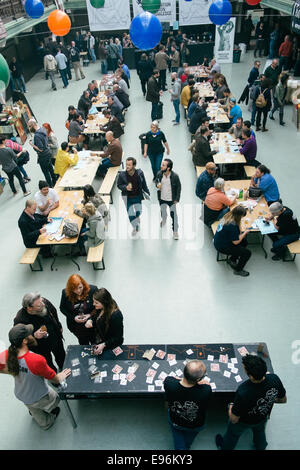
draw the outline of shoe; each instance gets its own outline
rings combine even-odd
[[[83,76],[82,79],[85,79],[87,77]]]
[[[248,272],[244,270],[239,270],[241,271],[234,270],[234,274],[237,275],[244,277],[245,277],[249,276],[249,272]]]
[[[173,119],[172,122],[176,122],[176,119]]]
[[[285,125],[285,122],[281,121],[283,122],[280,122],[280,125],[283,126]]]
[[[269,130],[266,128],[262,128],[262,132],[267,132]]]
[[[222,450],[223,440],[223,438],[221,434],[217,434],[215,437],[215,439],[216,447],[219,449],[217,450]]]
[[[57,91],[57,88],[53,88],[53,91]]]
[[[178,122],[174,122],[173,125],[175,126],[181,124]]]
[[[24,193],[24,197],[26,197],[31,194],[31,191],[26,191],[28,192]]]
[[[166,219],[162,219],[160,223],[160,227],[163,227],[166,223]]]
[[[282,258],[278,255],[274,254],[276,255],[272,256],[272,260],[277,261],[281,260]]]
[[[137,235],[137,231],[135,227],[132,231],[131,235],[133,236],[131,237],[135,237]]]
[[[228,265],[229,264],[235,271],[237,267],[237,263],[233,261],[232,260],[230,257],[227,261]]]
[[[51,412],[51,414],[55,415],[55,419],[57,418],[60,412],[60,408],[58,407],[54,408]]]
[[[31,179],[27,177],[25,178],[24,179],[25,182],[30,182],[31,180]]]
[[[269,115],[269,117],[270,119],[275,121],[274,117],[271,115]]]
[[[178,232],[174,232],[173,234],[173,238],[174,240],[178,240],[179,239]]]
[[[260,127],[256,127],[256,131],[260,131],[262,129]]]

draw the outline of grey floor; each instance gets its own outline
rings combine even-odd
[[[300,399],[300,364],[292,363],[293,342],[299,338],[299,259],[294,263],[273,262],[269,256],[266,261],[260,248],[255,246],[248,266],[250,278],[236,278],[227,263],[217,263],[211,234],[199,219],[201,210],[194,192],[196,177],[187,148],[190,142],[185,120],[177,127],[171,126],[174,115],[168,92],[163,94],[164,116],[160,124],[168,139],[175,171],[179,173],[182,183],[182,197],[180,203],[180,241],[172,240],[169,225],[161,235],[159,227],[159,215],[149,162],[141,156],[138,135],[148,130],[150,125],[150,104],[144,101],[137,75],[133,70],[130,93],[132,105],[127,114],[125,135],[121,138],[126,157],[134,156],[145,173],[152,196],[151,203],[145,203],[142,221],[142,232],[140,240],[132,240],[123,204],[115,187],[109,240],[105,246],[106,271],[96,272],[80,258],[81,274],[88,282],[106,287],[116,299],[124,315],[126,344],[144,343],[245,342],[265,341],[268,345],[275,371],[281,378],[287,390],[288,404],[275,406],[267,428],[269,449],[299,449]],[[30,418],[27,409],[14,397],[12,377],[1,376],[0,398],[1,408],[0,433],[0,449],[172,449],[172,443],[163,402],[154,400],[138,401],[115,400],[71,402],[71,407],[80,426],[73,431],[64,408],[53,428],[43,433]],[[24,250],[16,222],[24,207],[24,199],[21,192],[14,198],[7,185],[0,199],[1,221],[0,242],[1,290],[0,299],[1,349],[7,346],[7,335],[24,293],[36,289],[58,307],[61,293],[69,276],[78,270],[72,263],[62,257],[57,262],[57,271],[50,272],[50,260],[45,260],[43,273],[31,273],[28,267],[19,265],[18,261]],[[270,167],[278,183],[283,201],[300,217],[300,200],[297,196],[300,170],[299,147],[300,136],[292,122],[292,105],[285,108],[286,128],[280,127],[278,122],[268,122],[269,133],[257,135],[259,160]],[[52,92],[42,73],[37,74],[28,84],[28,99],[40,123],[50,122],[60,142],[66,139],[67,132],[64,126],[68,105],[76,104],[89,79],[100,78],[99,63],[85,68],[86,80],[73,81],[65,91],[59,78],[58,92]],[[214,449],[214,434],[225,430],[226,422],[225,406],[220,403],[209,410],[207,428],[195,441],[193,449]],[[248,53],[242,63],[221,66],[233,92],[238,98],[243,90],[254,55]],[[33,194],[37,189],[37,183],[43,176],[36,162],[36,156],[31,151],[31,159],[27,167],[32,180],[29,186]],[[238,449],[251,449],[251,435],[247,432],[239,442]],[[76,344],[76,338],[66,329],[64,316],[60,315],[64,328],[66,344]],[[243,106],[244,118],[250,118],[247,109]]]

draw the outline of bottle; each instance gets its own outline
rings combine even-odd
[[[240,189],[239,195],[239,199],[243,199],[243,189]]]

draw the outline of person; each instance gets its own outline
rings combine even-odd
[[[256,160],[257,152],[257,144],[256,139],[251,136],[251,132],[250,129],[244,129],[243,128],[241,137],[242,139],[242,144],[240,144],[240,146],[239,150],[242,155],[244,155],[245,159],[246,159],[247,165],[258,167],[261,163]]]
[[[88,118],[87,117],[92,104],[92,102],[94,99],[95,98],[90,99],[88,90],[84,90],[78,102],[78,107],[77,105],[78,110],[82,112],[84,116],[84,119]]]
[[[65,369],[58,374],[48,365],[44,357],[38,354],[33,353],[29,349],[35,342],[33,335],[33,325],[19,324],[10,329],[8,336],[10,344],[9,348],[1,353],[0,358],[0,373],[7,373],[14,377],[15,386],[14,391],[16,398],[25,404],[29,411],[29,413],[42,430],[48,430],[54,423],[59,414],[60,410],[58,405],[60,401],[58,394],[47,384],[46,379],[56,385],[66,380],[71,373],[71,369]]]
[[[263,52],[265,45],[265,30],[263,21],[260,21],[257,26],[256,29],[255,35],[256,43],[254,51],[254,56],[256,59],[257,50],[259,53],[259,57],[261,57],[263,56]]]
[[[267,80],[262,81],[260,87],[257,87],[254,97],[254,99],[256,106],[256,131],[260,131],[264,132],[268,131],[266,125],[268,114],[271,108],[271,90],[270,92],[271,83],[269,79],[265,79]],[[263,115],[262,130],[261,127],[261,116]]]
[[[156,178],[157,174],[160,170],[164,152],[164,146],[168,156],[170,153],[170,148],[164,133],[159,129],[158,121],[153,121],[151,125],[151,129],[146,135],[145,143],[144,148],[144,158],[149,157],[151,164],[153,176],[153,180]]]
[[[207,113],[208,103],[204,102],[200,107],[199,105],[196,107],[194,112],[190,120],[189,127],[189,132],[193,135],[195,135],[198,129],[201,125],[202,124],[208,120],[210,119],[207,115]]]
[[[278,45],[277,47],[277,45],[279,38],[279,25],[280,24],[276,23],[273,30],[270,34],[269,54],[269,59],[273,60],[276,55]]]
[[[102,160],[101,164],[99,166],[97,173],[100,176],[104,177],[109,167],[120,166],[122,159],[123,152],[121,144],[118,139],[115,138],[112,131],[108,131],[105,135],[106,140],[108,143],[108,147],[105,152],[101,152]]]
[[[121,110],[117,104],[116,103],[115,97],[111,96],[109,96],[107,100],[108,106],[110,110],[111,114],[111,115],[116,117],[120,123],[123,123],[124,121],[124,117]]]
[[[224,92],[227,88],[227,86],[223,78],[219,78],[217,82],[218,87],[217,88],[215,94],[215,100],[221,103],[224,99],[225,97]]]
[[[13,87],[13,90],[17,90],[22,91],[25,93],[27,93],[25,82],[23,74],[23,69],[22,64],[18,61],[17,60],[15,56],[13,56],[9,68],[10,68]]]
[[[91,319],[87,320],[85,324],[86,328],[92,328],[94,338],[92,343],[96,345],[93,352],[96,355],[100,355],[103,351],[113,349],[122,345],[124,340],[123,335],[123,316],[117,304],[105,287],[100,289],[93,293],[93,302],[94,308]]]
[[[67,58],[66,71],[68,80],[70,80],[72,79],[72,75],[70,65],[71,60],[70,53],[70,46],[66,47],[64,46],[62,42],[60,42],[59,45],[59,47],[61,51],[65,56]]]
[[[224,109],[226,113],[229,113],[230,109],[230,98],[231,98],[234,96],[228,87],[226,87],[223,92],[224,98],[220,100],[219,99],[220,107],[220,108]]]
[[[180,101],[182,105],[187,109],[192,95],[192,91],[195,84],[195,82],[193,79],[189,79],[187,85],[182,88],[181,94]]]
[[[158,69],[154,69],[152,75],[149,79],[147,83],[147,87],[146,100],[152,103],[151,118],[152,122],[156,120],[158,115],[158,108],[159,108],[158,104],[160,100],[160,96],[162,93],[159,86],[158,80],[160,73]]]
[[[113,72],[114,73],[118,67],[119,51],[117,45],[113,42],[113,38],[110,38],[110,41],[107,47],[109,62],[111,68]]]
[[[254,63],[254,65],[249,74],[246,87],[244,89],[237,103],[244,102],[245,100],[245,104],[248,105],[249,97],[249,91],[250,89],[254,84],[257,80],[259,76],[259,68],[261,64],[261,62],[256,60]]]
[[[34,196],[37,206],[36,213],[40,215],[47,216],[49,215],[49,212],[53,210],[59,206],[59,198],[57,192],[53,188],[49,188],[48,182],[44,181],[39,181],[39,190]]]
[[[52,158],[51,160],[53,165],[55,164],[55,159],[58,149],[58,142],[57,138],[54,133],[54,132],[49,123],[45,123],[41,125],[46,129],[48,141],[48,145],[51,150]]]
[[[197,92],[193,94],[191,103],[190,103],[188,108],[187,119],[191,119],[192,116],[197,107],[200,102],[199,93]]]
[[[127,84],[125,79],[124,78],[124,74],[126,77],[126,74],[121,70],[122,75],[120,74],[119,73],[119,69],[116,73],[116,77],[115,81],[127,96],[129,96],[129,89],[128,84]]]
[[[143,91],[143,96],[145,96],[147,91],[146,86],[148,82],[148,81],[152,75],[153,71],[153,67],[151,63],[148,58],[147,54],[146,53],[142,53],[141,57],[137,65],[137,72],[141,83],[142,93]]]
[[[252,20],[252,16],[250,13],[246,19],[245,18],[244,24],[242,30],[244,33],[244,38],[246,45],[246,50],[247,52],[250,48],[250,43],[252,31],[255,29]]]
[[[159,51],[155,54],[155,61],[156,69],[158,69],[160,74],[159,75],[159,89],[163,91],[166,91],[166,72],[168,68],[168,62],[170,59],[168,55],[166,54],[165,50],[165,46],[161,44],[159,47]]]
[[[57,63],[58,69],[60,73],[63,83],[63,88],[67,88],[68,84],[67,71],[67,67],[68,61],[66,56],[62,53],[60,48],[58,48],[57,55],[56,53],[55,59]]]
[[[84,116],[82,112],[79,112],[78,111],[73,105],[69,105],[68,108],[68,117],[65,126],[68,130],[69,129],[70,123],[75,117],[76,114],[79,113],[81,116],[83,120]]]
[[[25,169],[24,170],[24,166],[29,160],[29,153],[26,149],[25,151],[22,146],[15,141],[13,137],[10,139],[6,139],[5,142],[5,146],[13,150],[17,158],[16,162],[19,169],[23,176],[23,181],[24,179],[25,184],[31,181]]]
[[[84,121],[80,112],[76,112],[72,115],[72,119],[69,123],[69,132],[68,139],[70,143],[74,144],[78,144],[77,147],[80,148],[79,145],[82,143],[85,148],[87,148],[88,142],[88,137],[84,135]]]
[[[172,160],[168,159],[164,159],[161,164],[161,170],[156,174],[155,184],[158,190],[157,194],[161,210],[161,221],[160,226],[162,227],[165,225],[167,217],[167,207],[171,208],[170,209],[170,214],[172,221],[173,239],[178,241],[178,218],[177,214],[176,205],[180,200],[181,188],[181,183],[179,177],[173,170],[173,164]]]
[[[237,120],[237,119],[242,117],[242,111],[239,105],[237,104],[236,103],[236,98],[232,97],[229,100],[229,111],[228,115],[231,125],[234,124],[236,124]]]
[[[124,72],[124,76],[126,76],[128,80],[127,84],[129,89],[129,82],[131,77],[129,67],[124,63],[124,59],[122,58],[123,59],[119,59],[118,63],[120,72],[122,71]],[[123,77],[123,73],[121,76]]]
[[[264,74],[265,78],[271,80],[271,87],[273,90],[276,86],[278,82],[278,79],[280,74],[280,70],[279,66],[278,59],[273,59],[271,64],[266,68]]]
[[[181,82],[179,78],[178,79],[177,74],[176,72],[172,72],[171,74],[171,78],[173,86],[172,87],[169,91],[171,95],[171,100],[173,104],[176,115],[176,116],[175,120],[171,121],[175,124],[172,125],[178,125],[180,122],[180,106],[181,86]]]
[[[246,129],[250,130],[251,138],[252,138],[256,139],[256,135],[252,128],[251,127],[251,122],[249,120],[245,120],[244,122],[243,120],[243,130],[247,130]]]
[[[229,134],[233,135],[236,139],[240,139],[242,135],[243,123],[243,119],[244,118],[241,117],[237,118],[236,123],[232,125],[232,127],[228,130]]]
[[[168,404],[168,419],[173,437],[175,450],[189,450],[198,433],[204,428],[207,408],[212,395],[212,390],[208,381],[205,380],[206,370],[205,364],[201,361],[197,360],[191,360],[185,365],[182,379],[180,380],[174,377],[167,377],[164,381],[164,386],[166,397]]]
[[[107,99],[107,106],[108,104],[108,100],[110,97],[113,98],[113,101],[110,101],[110,105],[113,106],[114,106],[114,114],[122,114],[122,111],[124,108],[123,104],[120,101],[113,91],[112,88],[108,87],[104,92],[105,95]]]
[[[92,202],[87,202],[82,209],[82,212],[86,220],[87,229],[86,227],[80,232],[78,243],[81,255],[87,255],[84,251],[83,244],[87,253],[89,248],[99,246],[105,239],[105,223],[103,218],[100,213],[95,207]]]
[[[57,370],[53,363],[52,354],[53,354],[59,369],[63,368],[65,357],[65,352],[63,344],[62,326],[58,318],[56,309],[50,301],[45,298],[42,298],[39,292],[29,292],[23,296],[22,303],[22,308],[18,311],[14,320],[14,326],[18,324],[33,325],[33,336],[36,340],[36,344],[31,347],[32,351],[42,355],[46,360],[49,366],[56,372]]]
[[[31,199],[27,199],[25,204],[25,208],[22,213],[18,220],[18,226],[20,230],[22,236],[23,242],[26,248],[37,248],[37,241],[40,235],[41,234],[46,232],[46,224],[52,220],[44,216],[36,213],[37,205],[36,201]],[[49,246],[41,246],[40,248],[42,256],[45,258],[53,257]]]
[[[211,130],[207,127],[200,128],[200,132],[195,135],[195,145],[193,151],[192,159],[194,166],[205,166],[209,162],[213,162],[213,157],[217,152],[217,150],[211,150],[211,148],[208,140],[211,135]]]
[[[200,175],[197,180],[195,193],[197,197],[201,199],[204,203],[208,190],[213,187],[214,187],[214,182],[216,174],[217,168],[217,166],[212,162],[208,162],[205,167],[205,171],[203,171]]]
[[[57,69],[57,64],[56,60],[52,54],[51,55],[49,51],[45,51],[45,54],[43,60],[44,68],[45,72],[50,78],[51,82],[52,90],[56,91],[57,89],[55,79],[55,73]]]
[[[171,48],[171,52],[170,56],[171,62],[171,72],[178,72],[178,69],[180,65],[180,54],[175,45],[172,45]]]
[[[84,205],[88,203],[90,201],[101,215],[104,220],[106,226],[107,226],[110,219],[109,213],[109,209],[106,205],[100,194],[95,192],[94,188],[90,185],[88,184],[83,187],[83,200],[80,202]],[[81,209],[78,209],[75,205],[74,209],[74,213],[79,216],[85,219],[86,215]]]
[[[224,254],[230,255],[227,261],[229,265],[233,268],[235,275],[239,275],[243,277],[249,276],[249,272],[244,270],[244,268],[251,256],[251,251],[246,248],[247,244],[246,237],[250,230],[245,230],[242,234],[240,230],[241,219],[247,214],[247,210],[242,205],[238,205],[231,211],[227,212],[221,220],[217,228],[214,238],[214,245],[217,251]]]
[[[101,40],[99,44],[99,47],[98,52],[100,61],[101,71],[102,74],[107,74],[107,60],[108,52],[106,48],[103,40]]]
[[[271,215],[264,218],[268,221],[273,221],[275,227],[278,231],[277,233],[267,234],[271,239],[273,243],[271,250],[274,254],[272,258],[275,261],[283,259],[285,255],[287,245],[298,240],[300,230],[299,225],[297,219],[294,215],[292,210],[278,202],[274,202],[269,206],[269,210],[271,213]]]
[[[106,119],[108,119],[108,122],[104,125],[100,126],[100,129],[105,132],[112,131],[115,138],[119,139],[120,136],[124,134],[124,130],[119,121],[116,117],[111,115],[111,111],[108,109],[103,111],[103,114]]]
[[[136,168],[136,159],[132,157],[128,157],[126,160],[126,170],[119,173],[117,184],[122,193],[122,197],[128,214],[129,220],[133,228],[132,233],[133,238],[140,230],[140,219],[142,212],[142,201],[146,192],[147,198],[149,198],[150,194],[143,171]]]
[[[0,136],[0,164],[2,165],[3,171],[7,174],[9,182],[10,187],[14,195],[16,195],[17,191],[14,184],[14,176],[19,180],[19,183],[23,192],[24,197],[27,197],[30,193],[30,191],[27,191],[23,179],[22,175],[19,168],[17,164],[17,157],[15,153],[11,148],[7,148],[5,144],[6,140],[5,136]]]
[[[71,41],[71,45],[70,54],[71,60],[73,65],[76,78],[77,81],[80,80],[79,76],[79,72],[82,79],[85,79],[85,75],[84,75],[80,62],[80,49],[75,45],[75,41]]]
[[[209,189],[206,196],[204,204],[204,223],[210,228],[211,224],[217,220],[219,220],[229,211],[229,207],[233,205],[236,201],[237,195],[232,198],[228,198],[224,193],[224,188],[225,182],[223,178],[217,178],[214,182],[214,186]]]
[[[259,165],[256,169],[255,175],[251,179],[250,185],[256,187],[260,189],[267,202],[269,207],[273,202],[277,202],[279,200],[280,196],[277,184],[274,178],[270,173],[270,170],[264,165]]]
[[[62,142],[61,147],[58,151],[56,157],[54,170],[55,174],[59,175],[59,177],[63,177],[63,176],[69,167],[74,166],[77,164],[78,160],[78,153],[75,147],[72,149],[73,155],[70,154],[69,151],[70,150],[67,142]]]
[[[46,128],[42,127],[39,127],[38,123],[34,119],[30,119],[27,124],[29,131],[34,134],[33,142],[31,139],[29,143],[37,153],[38,159],[38,163],[50,188],[51,187],[55,186],[56,178],[51,160],[52,157],[51,150],[49,147]]]
[[[91,58],[93,63],[97,62],[96,61],[96,57],[94,49],[95,45],[95,40],[94,35],[93,37],[90,31],[87,34],[87,47],[88,53],[90,57]]]
[[[117,97],[124,107],[124,109],[127,109],[130,105],[129,95],[125,93],[125,91],[120,88],[119,84],[114,84],[113,87],[113,92],[116,97]]]
[[[75,37],[74,44],[75,45],[79,52],[83,51],[83,44],[84,40],[82,35],[80,31],[76,31],[75,33]],[[72,45],[72,42],[71,43]]]
[[[292,54],[293,48],[293,44],[291,40],[290,39],[289,35],[285,35],[284,42],[282,42],[279,48],[278,54],[279,56],[279,73],[281,73],[281,71],[289,70],[290,60],[290,58]]]
[[[209,78],[212,78],[215,72],[216,73],[221,73],[221,68],[219,64],[217,62],[215,58],[213,58],[210,63],[210,65],[207,69],[209,73]]]
[[[280,76],[278,84],[276,86],[273,98],[273,107],[271,111],[269,116],[271,120],[275,120],[274,118],[274,114],[277,110],[279,107],[279,115],[280,125],[284,127],[285,123],[283,120],[284,111],[285,99],[287,92],[287,83],[289,78],[289,74],[284,73]]]
[[[224,438],[219,433],[216,437],[216,444],[218,449],[227,450],[233,450],[243,432],[251,428],[253,435],[253,443],[256,450],[265,450],[268,444],[266,440],[265,428],[273,407],[274,403],[287,403],[286,391],[279,377],[273,373],[267,373],[267,366],[265,361],[260,357],[256,355],[247,354],[241,358],[244,369],[249,378],[238,387],[235,395],[234,402],[229,404],[228,411],[229,421]]]
[[[98,95],[95,92],[96,84],[94,82],[90,82],[89,84],[88,82],[88,86],[87,90],[89,94],[89,97],[88,97],[91,102],[93,97],[94,98]]]
[[[118,61],[122,60],[123,50],[123,48],[120,40],[118,39],[120,38],[115,38],[115,45],[117,46],[118,54]]]

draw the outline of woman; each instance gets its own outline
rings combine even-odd
[[[89,185],[85,185],[83,189],[84,193],[82,204],[85,205],[90,202],[90,204],[91,202],[101,215],[103,217],[106,228],[110,219],[109,215],[109,211],[105,203],[100,195],[101,194],[95,193],[94,189],[91,185],[87,184]],[[81,217],[85,217],[85,213],[81,210],[74,208],[74,213],[79,216]]]
[[[160,170],[161,164],[163,158],[164,148],[165,147],[167,151],[167,155],[169,155],[170,151],[168,143],[164,134],[159,128],[158,121],[153,121],[151,125],[151,129],[146,135],[144,150],[144,158],[149,157],[151,163],[153,175],[153,181]]]
[[[122,54],[123,50],[122,45],[119,39],[117,38],[115,38],[115,43],[117,47],[118,53],[118,59],[121,60],[122,58]]]
[[[284,107],[285,103],[285,99],[287,92],[287,82],[289,78],[289,75],[285,73],[280,74],[279,82],[275,88],[274,97],[274,105],[272,110],[271,111],[269,116],[271,120],[275,120],[273,115],[275,111],[279,108],[279,111],[280,125],[284,126],[286,122],[283,122]]]
[[[58,149],[59,148],[58,143],[57,137],[55,135],[49,123],[44,123],[42,126],[46,129],[48,140],[48,144],[51,151],[52,156],[51,161],[54,166],[55,164],[55,160]]]
[[[104,242],[105,236],[105,226],[104,219],[91,202],[87,202],[82,210],[83,215],[87,220],[86,224],[87,228],[81,233],[80,237],[84,237],[83,239],[86,251],[91,247],[95,247],[99,245]]]
[[[218,226],[214,239],[215,248],[220,252],[231,256],[228,260],[228,262],[233,269],[235,275],[239,275],[245,277],[249,275],[249,272],[244,270],[245,265],[251,256],[251,251],[245,248],[247,244],[246,237],[250,230],[246,230],[241,234],[240,229],[241,219],[246,215],[247,211],[243,206],[239,205],[225,215]]]
[[[94,310],[91,318],[86,322],[85,327],[93,332],[94,336],[94,342],[96,345],[94,349],[94,354],[98,355],[102,353],[104,349],[113,349],[123,344],[124,339],[123,336],[123,316],[118,306],[112,296],[104,287],[94,292],[93,299]]]
[[[224,192],[224,188],[225,182],[223,178],[217,178],[214,183],[214,187],[210,188],[207,193],[204,204],[204,223],[210,227],[212,223],[216,221],[221,219],[229,210],[230,206],[235,203],[237,196],[231,199],[226,196]]]
[[[256,131],[261,130],[261,115],[263,114],[262,132],[269,131],[266,128],[267,117],[269,112],[271,108],[271,91],[270,93],[271,81],[268,79],[264,79],[261,84],[261,87],[258,87],[254,96],[254,100],[256,108]]]
[[[97,291],[97,287],[93,285],[89,285],[80,275],[75,274],[70,276],[67,282],[66,288],[62,290],[62,293],[60,305],[60,310],[66,317],[68,329],[77,337],[80,345],[91,344],[93,337],[91,330],[85,328],[86,321],[91,318],[91,313],[93,310],[93,294]]]
[[[149,79],[152,75],[153,71],[153,67],[151,63],[148,59],[148,56],[144,53],[142,53],[140,60],[137,65],[137,72],[139,76],[143,93],[144,97],[146,94],[146,86]]]
[[[79,144],[82,143],[85,149],[89,148],[88,147],[88,136],[83,135],[84,127],[84,122],[80,114],[76,112],[73,116],[72,120],[70,121],[69,128],[69,143],[75,144]]]
[[[105,41],[101,40],[99,46],[99,56],[101,68],[101,73],[103,74],[107,74],[107,59],[108,53],[106,48],[105,47],[104,42]]]

